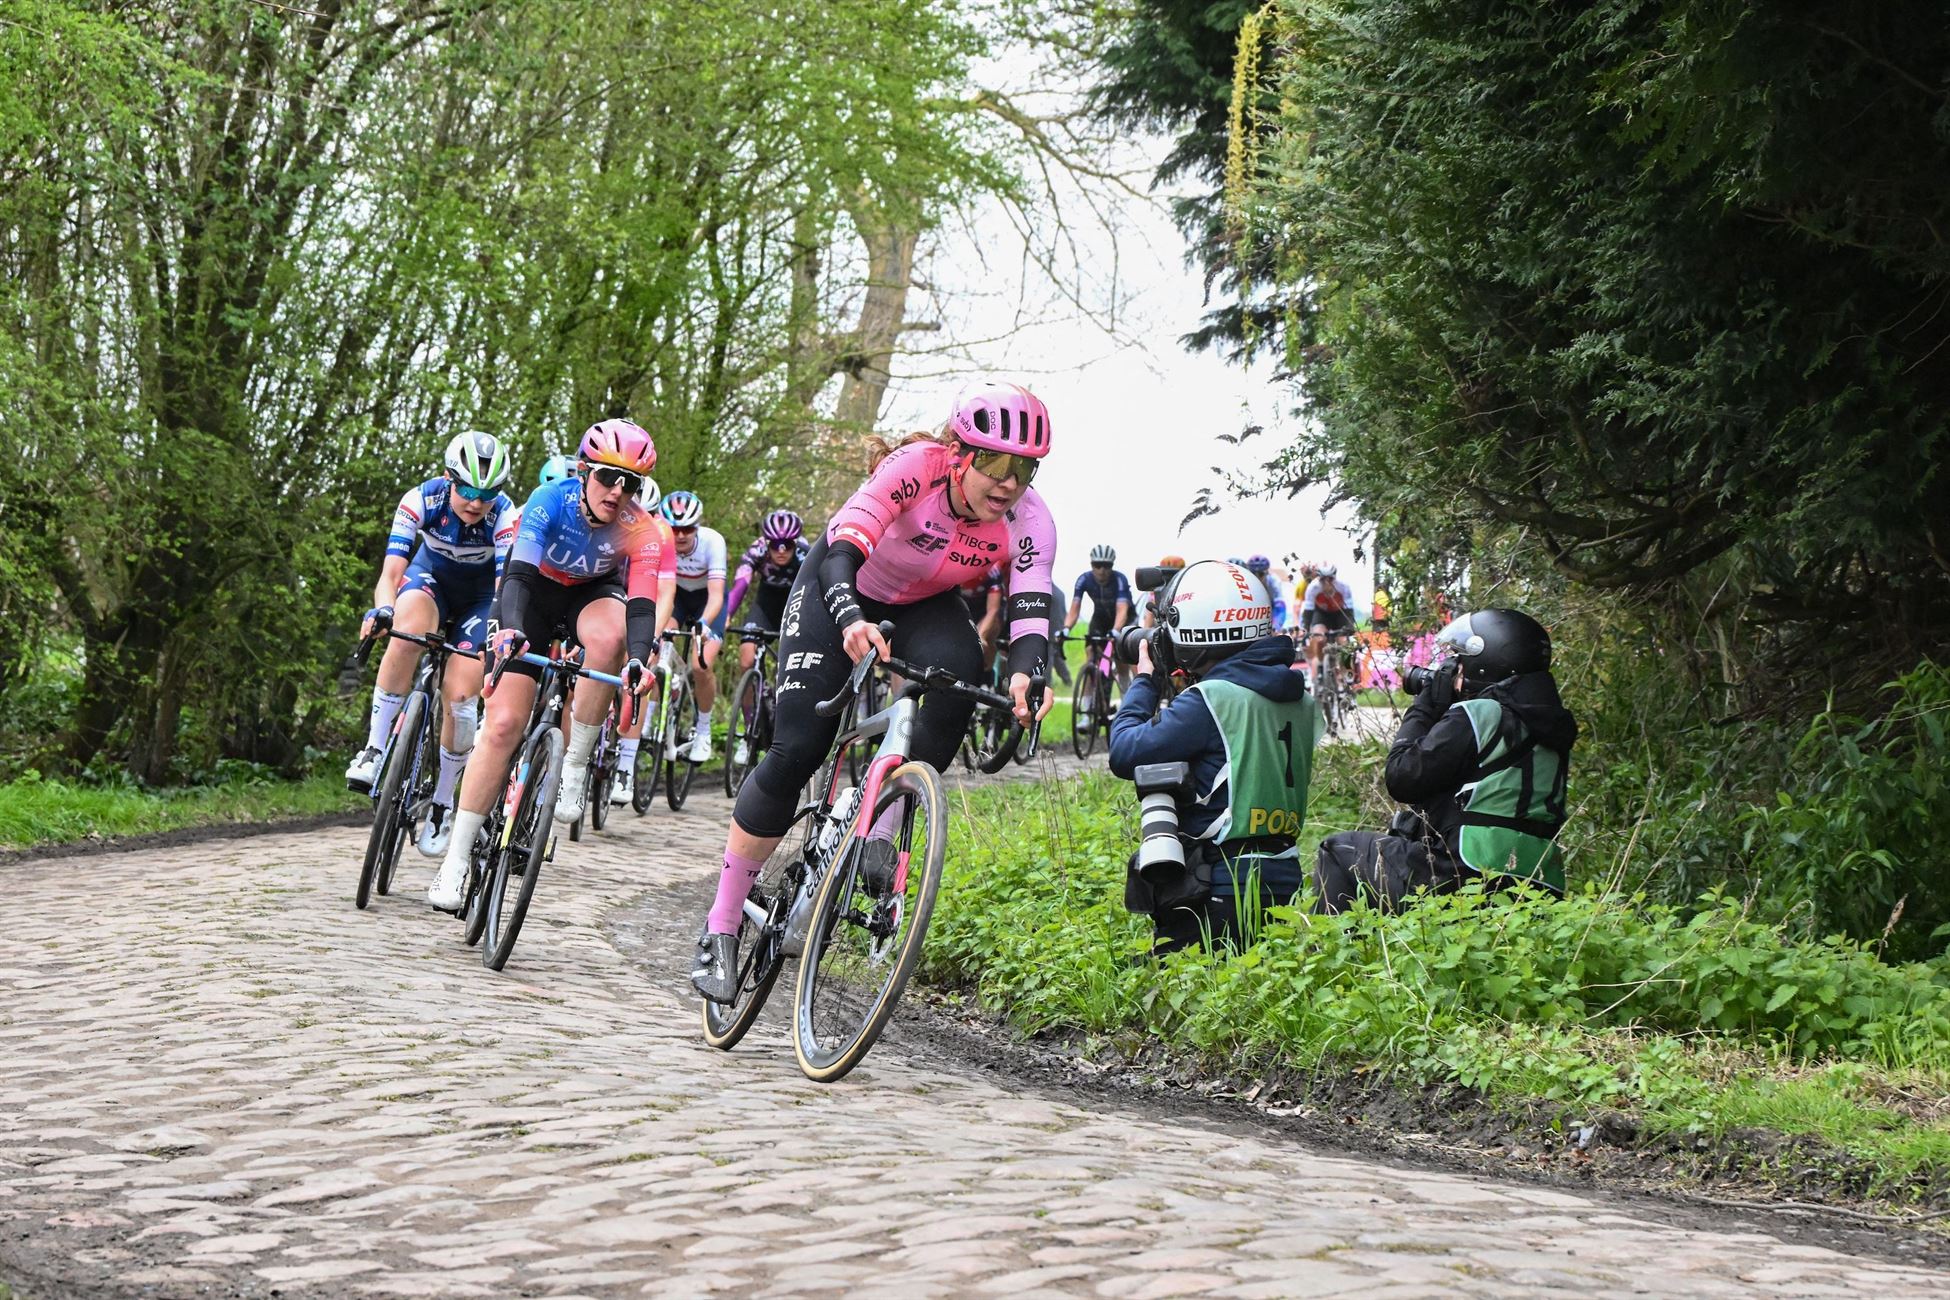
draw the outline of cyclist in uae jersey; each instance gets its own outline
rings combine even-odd
[[[675,590],[675,554],[668,526],[633,500],[656,458],[650,434],[619,418],[593,425],[579,445],[579,475],[539,489],[527,499],[496,603],[497,626],[490,639],[490,654],[501,659],[570,635],[581,644],[589,667],[621,675],[633,691],[640,691],[657,629],[670,619]],[[435,908],[458,909],[473,839],[503,788],[510,758],[526,731],[541,671],[517,660],[509,663],[491,699],[475,759],[467,767],[447,854],[427,898]],[[576,690],[555,817],[568,823],[581,815],[589,760],[610,703],[609,687],[585,677]]]
[[[484,645],[495,582],[513,537],[513,503],[501,489],[509,476],[509,455],[493,435],[470,431],[455,436],[444,451],[446,473],[408,490],[399,502],[362,637],[388,627],[422,636],[440,629],[460,648],[473,651]],[[416,843],[423,856],[437,857],[445,850],[455,783],[474,743],[483,673],[478,660],[456,656],[448,661],[441,686],[447,713],[442,723],[440,764],[431,808]],[[367,743],[345,772],[349,787],[370,791],[383,750],[410,688],[423,648],[413,642],[392,639],[384,650],[373,691]]]
[[[691,979],[705,998],[726,1002],[735,992],[738,927],[743,903],[761,866],[792,821],[800,790],[820,765],[835,739],[840,719],[818,717],[814,704],[833,695],[867,652],[890,653],[878,623],[893,622],[892,653],[974,680],[981,671],[981,650],[958,587],[995,563],[1008,566],[1015,591],[1008,604],[1010,690],[1020,722],[1031,721],[1026,693],[1048,654],[1051,608],[1048,592],[1057,536],[1049,508],[1029,483],[1050,445],[1048,412],[1039,398],[1015,385],[976,384],[960,396],[942,441],[926,435],[891,452],[831,520],[824,537],[812,549],[785,607],[774,743],[737,794],[716,901],[710,910]],[[920,709],[909,747],[911,758],[942,768],[953,759],[973,707],[972,702],[936,694]],[[893,819],[872,829],[861,849],[866,880],[891,879]]]

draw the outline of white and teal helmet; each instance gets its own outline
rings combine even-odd
[[[444,458],[446,469],[456,483],[482,492],[500,488],[510,477],[510,457],[498,439],[488,433],[477,431],[467,431],[456,435],[447,445]]]

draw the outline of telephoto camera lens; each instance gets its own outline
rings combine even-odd
[[[1142,837],[1137,859],[1140,874],[1149,878],[1158,867],[1168,864],[1182,869],[1185,864],[1184,847],[1178,836],[1179,822],[1174,794],[1167,792],[1144,794],[1141,800],[1141,825]]]
[[[1189,780],[1189,763],[1179,762],[1139,765],[1132,775],[1141,801],[1141,843],[1136,857],[1139,874],[1148,879],[1157,879],[1161,869],[1173,868],[1163,874],[1168,879],[1182,872],[1186,859],[1183,845],[1178,836],[1179,821],[1175,799]]]
[[[1113,653],[1118,662],[1133,665],[1137,662],[1139,648],[1152,629],[1138,627],[1126,627],[1113,633]]]

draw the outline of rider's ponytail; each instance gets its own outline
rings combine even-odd
[[[866,473],[871,475],[885,458],[901,448],[916,442],[925,440],[950,445],[954,440],[948,429],[946,422],[932,431],[922,430],[909,433],[892,444],[878,434],[871,434],[864,438],[862,444],[867,456]]]

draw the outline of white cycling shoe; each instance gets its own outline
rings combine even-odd
[[[435,859],[444,857],[451,838],[451,809],[441,805],[433,805],[430,809],[417,841],[417,849],[422,856]]]
[[[751,756],[748,742],[741,738],[735,745],[733,763],[739,767],[748,767],[751,763]]]
[[[708,730],[701,725],[694,735],[685,757],[693,765],[708,762],[712,757],[711,737]]]
[[[426,895],[429,905],[438,910],[451,913],[458,912],[462,904],[466,875],[466,864],[462,862],[443,861]]]
[[[345,777],[348,788],[361,793],[369,793],[376,778],[382,750],[368,745],[356,755],[346,770]]]
[[[627,770],[619,770],[613,779],[610,795],[610,804],[619,806],[631,804],[633,796],[634,772]]]
[[[563,773],[558,790],[553,819],[562,823],[571,823],[581,817],[585,808],[588,771],[587,765],[580,765]]]

